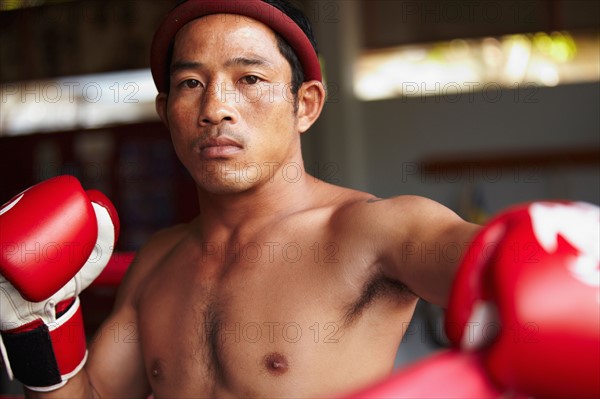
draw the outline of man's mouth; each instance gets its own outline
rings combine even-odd
[[[220,137],[211,138],[202,142],[200,146],[200,155],[206,159],[225,158],[230,157],[242,151],[243,147],[240,143],[232,138],[225,136],[218,136]]]

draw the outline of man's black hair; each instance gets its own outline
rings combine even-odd
[[[317,43],[313,32],[311,23],[301,10],[297,8],[287,0],[261,0],[275,7],[285,14],[300,27],[307,37],[315,50],[318,55]],[[285,39],[275,32],[278,44],[278,48],[282,55],[290,63],[292,74],[291,91],[295,96],[304,81],[304,72],[301,64],[297,56],[292,48]]]

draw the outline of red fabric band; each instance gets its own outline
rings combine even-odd
[[[213,14],[231,14],[245,16],[263,23],[283,37],[293,49],[301,63],[305,74],[305,81],[315,80],[322,81],[321,69],[318,57],[308,38],[297,24],[280,10],[273,6],[260,0],[189,0],[174,9],[164,18],[155,34],[151,48],[151,69],[153,78],[159,92],[167,92],[169,67],[167,58],[177,32],[186,24],[194,19]]]
[[[129,266],[133,263],[136,253],[134,252],[114,252],[107,265],[100,275],[94,280],[91,286],[94,287],[111,287],[115,288],[119,286],[125,275]]]
[[[76,300],[72,307],[64,316],[67,320],[54,329],[50,325],[50,336],[56,360],[61,376],[67,376],[74,372],[80,366],[86,355],[86,339],[82,314],[79,300]],[[62,321],[59,318],[58,322]]]
[[[481,364],[480,354],[461,352],[457,350],[440,351],[434,355],[413,364],[401,372],[383,382],[379,382],[368,388],[343,397],[347,399],[420,398],[443,398],[447,399],[456,398],[464,399],[471,398],[500,398],[504,396],[502,391],[494,385]]]

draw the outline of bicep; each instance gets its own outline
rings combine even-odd
[[[144,398],[149,395],[150,389],[146,377],[140,343],[136,312],[133,306],[128,303],[122,303],[102,325],[90,343],[89,355],[86,369],[92,386],[101,398],[118,397]]]
[[[421,239],[406,243],[401,250],[406,261],[400,266],[402,278],[411,289],[420,297],[427,301],[446,308],[455,274],[466,250],[479,226],[464,222],[457,221],[451,224],[441,227],[432,227],[433,230],[441,229]]]
[[[90,342],[89,356],[86,368],[92,386],[100,398],[111,397],[146,398],[151,391],[146,376],[141,347],[137,308],[137,297],[145,279],[152,269],[151,258],[157,255],[153,245],[147,245],[139,253],[130,266],[119,288],[113,312],[102,324]]]
[[[473,238],[479,226],[465,221],[448,208],[436,202],[424,198],[412,197],[403,204],[396,204],[396,207],[404,210],[390,210],[389,214],[396,215],[388,223],[397,223],[403,227],[386,226],[390,236],[384,242],[382,267],[386,275],[400,281],[420,297],[427,301],[445,307],[447,302],[455,272],[469,243]]]

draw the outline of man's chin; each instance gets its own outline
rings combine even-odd
[[[253,184],[248,182],[220,180],[221,181],[201,181],[197,182],[200,191],[203,192],[215,195],[229,195],[242,193],[247,191],[252,188]]]

